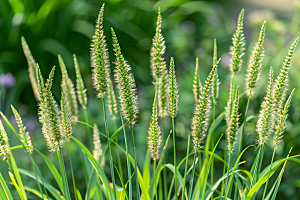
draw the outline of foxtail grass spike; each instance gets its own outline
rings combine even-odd
[[[228,127],[229,124],[231,115],[231,111],[232,101],[234,93],[234,91],[232,79],[231,78],[230,87],[229,94],[229,98],[227,102],[227,104],[225,108],[225,120]]]
[[[244,49],[245,44],[245,40],[243,30],[243,25],[244,9],[242,9],[239,15],[237,23],[237,28],[235,33],[233,36],[232,41],[232,45],[230,48],[231,61],[230,62],[230,68],[232,72],[232,73],[236,73],[241,70],[240,69],[242,64],[242,56],[243,58],[245,47]]]
[[[233,150],[234,143],[236,142],[236,138],[238,130],[238,126],[239,116],[238,112],[239,104],[239,87],[237,87],[235,94],[234,103],[233,101],[233,106],[231,114],[230,122],[226,132],[227,138],[227,147],[229,154],[231,154]]]
[[[26,131],[26,127],[24,126],[21,118],[19,114],[15,108],[11,105],[11,108],[14,114],[15,118],[16,121],[19,129],[19,133],[20,133],[19,135],[22,142],[25,146],[27,153],[28,151],[31,155],[33,151],[33,148],[30,136],[29,137],[29,132]]]
[[[103,153],[102,146],[101,148],[101,143],[100,136],[98,128],[96,124],[94,124],[93,131],[93,143],[94,147],[93,152],[93,157],[99,162],[100,159]],[[105,161],[103,157],[101,160],[101,165],[104,166],[104,163]]]
[[[34,95],[37,101],[40,101],[40,97],[37,86],[36,72],[36,68],[37,64],[34,58],[26,41],[24,37],[22,35],[21,40],[23,51],[27,60],[28,65],[28,69],[29,75],[30,80]]]
[[[166,69],[164,69],[161,74],[157,88],[158,88],[158,112],[159,117],[164,117],[168,115],[168,91],[169,81],[169,77],[168,73]]]
[[[150,66],[154,80],[156,81],[154,82],[158,82],[164,70],[166,70],[166,64],[164,59],[163,56],[166,50],[166,48],[164,38],[161,32],[161,26],[162,20],[160,12],[160,7],[159,9],[157,19],[155,36],[154,37],[152,40],[152,46],[150,50]]]
[[[200,94],[198,102],[195,104],[195,108],[194,113],[191,124],[191,133],[193,145],[194,150],[196,151],[200,150],[202,146],[201,146],[206,136],[206,134],[208,127],[208,123],[211,110],[210,111],[211,106],[211,102],[210,93],[212,83],[214,75],[216,71],[217,66],[220,60],[213,66],[213,67],[210,73],[207,78]]]
[[[67,109],[66,107],[66,103],[63,91],[61,94],[61,126],[61,134],[68,139],[71,137],[72,133],[72,122],[70,118],[70,114],[69,114]]]
[[[82,109],[86,109],[87,101],[87,96],[86,91],[83,80],[81,75],[80,70],[77,59],[75,54],[73,55],[74,61],[74,63],[76,75],[76,83],[77,95],[80,105],[84,108]]]
[[[282,140],[284,131],[286,126],[286,122],[288,115],[288,109],[290,105],[295,89],[293,89],[283,108],[280,115],[279,119],[275,128],[274,139],[274,143],[276,146],[279,145]]]
[[[280,113],[282,109],[284,101],[286,97],[286,93],[288,84],[288,72],[291,62],[292,57],[299,40],[299,37],[297,37],[290,47],[290,48],[284,62],[283,63],[280,74],[278,76],[275,81],[274,89],[273,94],[273,101],[275,109],[274,113],[275,121],[277,121],[277,119],[280,115]]]
[[[107,100],[108,108],[110,113],[114,118],[114,119],[116,118],[116,114],[118,111],[117,106],[117,102],[113,86],[111,79],[108,80],[108,85]]]
[[[4,154],[3,155],[2,159],[5,160],[6,160],[7,156],[5,155],[9,154],[10,150],[9,151],[10,146],[8,140],[7,134],[4,128],[1,119],[0,122],[0,154]]]
[[[273,125],[272,120],[272,114],[274,109],[272,101],[272,92],[274,81],[274,73],[272,68],[271,66],[269,74],[269,78],[266,95],[261,105],[256,126],[256,130],[258,134],[258,138],[257,141],[258,146],[264,145],[267,141],[269,137],[272,132]]]
[[[199,96],[201,92],[202,87],[199,76],[199,65],[198,56],[196,56],[196,62],[195,71],[193,83],[193,91],[195,103],[197,103],[199,98]]]
[[[78,106],[76,94],[73,82],[71,80],[68,75],[66,67],[62,58],[61,55],[58,55],[59,64],[61,69],[62,75],[61,89],[64,94],[66,104],[66,108],[71,117],[72,121],[77,121],[78,113]]]
[[[117,84],[118,94],[119,101],[121,105],[121,110],[124,117],[132,127],[136,123],[137,119],[138,107],[138,100],[134,78],[130,66],[124,58],[121,52],[121,49],[118,42],[117,37],[113,29],[111,29],[113,41],[113,45],[116,58],[115,65],[116,65],[115,70],[115,81]]]
[[[40,83],[42,78],[39,66],[37,64],[37,75],[38,85],[39,91],[41,95],[41,100],[39,103],[39,120],[42,125],[42,131],[45,139],[50,152],[58,152],[60,147],[62,147],[64,143],[65,139],[63,135],[61,133],[60,127],[61,125],[60,112],[52,94],[51,89],[54,73],[55,67],[53,67],[51,71],[48,79],[45,85]]]
[[[105,97],[105,93],[107,92],[108,83],[107,83],[110,76],[110,68],[108,52],[107,46],[103,29],[103,20],[104,4],[103,4],[99,13],[98,19],[96,23],[96,27],[95,34],[93,37],[91,47],[91,59],[92,73],[93,85],[97,92],[97,97],[101,99]]]
[[[159,125],[158,125],[157,106],[157,94],[155,94],[155,96],[152,109],[152,115],[150,125],[148,132],[148,146],[149,148],[153,159],[155,160],[159,159],[159,152],[162,140],[161,131],[161,129]]]
[[[247,94],[247,96],[251,97],[252,94],[253,96],[254,90],[254,89],[256,86],[260,76],[262,66],[262,62],[264,55],[264,50],[263,46],[265,33],[265,23],[267,22],[264,22],[261,28],[259,36],[258,41],[253,50],[251,55],[250,60],[248,67],[248,72],[246,80]]]
[[[177,103],[178,105],[178,97],[177,82],[175,73],[175,69],[174,60],[172,56],[170,62],[169,79],[169,86],[168,97],[168,101],[169,115],[173,117],[175,117],[177,113],[178,108]]]
[[[215,103],[219,95],[219,86],[220,84],[218,76],[218,70],[216,67],[216,72],[215,72],[212,84],[212,94],[213,100]],[[216,65],[217,61],[218,61],[217,56],[217,44],[215,38],[214,40],[214,51],[213,62],[213,66]]]

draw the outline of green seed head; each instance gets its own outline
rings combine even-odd
[[[244,9],[242,9],[239,15],[239,17],[237,23],[237,28],[235,33],[233,36],[232,41],[232,45],[230,48],[230,53],[229,53],[232,57],[230,63],[230,68],[232,72],[232,73],[236,73],[241,70],[240,69],[242,64],[242,56],[243,58],[245,47],[244,49],[245,44],[245,40],[243,30],[243,25]]]
[[[4,128],[1,119],[0,121],[0,153],[3,154],[3,160],[6,160],[6,155],[10,153],[10,149],[9,151],[10,146],[8,140],[7,134]]]
[[[23,126],[22,120],[19,114],[15,108],[11,105],[11,108],[15,116],[15,119],[19,128],[19,133],[20,133],[19,135],[21,140],[25,147],[27,152],[29,152],[31,154],[33,152],[33,148],[31,140],[29,134],[29,132],[26,132],[26,128],[27,127]]]
[[[115,120],[116,118],[116,114],[118,111],[117,106],[117,102],[114,91],[113,85],[111,80],[109,78],[108,82],[108,86],[107,101],[110,114],[112,115]]]
[[[103,154],[103,149],[102,151],[100,136],[98,128],[96,124],[94,124],[93,131],[93,144],[94,148],[93,151],[93,157],[99,162],[100,158],[101,160],[101,164],[103,166],[105,165],[105,161],[104,158],[101,159],[102,154]]]
[[[199,96],[201,92],[202,87],[199,76],[199,68],[198,55],[196,58],[196,64],[194,77],[193,82],[193,91],[195,103],[197,103],[199,98]]]
[[[66,104],[67,106],[65,99],[63,91],[61,94],[61,126],[61,135],[62,135],[68,139],[71,137],[72,133],[72,123],[70,117],[70,115],[67,109],[66,108]]]
[[[73,55],[75,68],[76,76],[76,83],[77,95],[79,102],[84,109],[86,109],[87,101],[87,96],[86,92],[87,90],[85,88],[80,71],[80,70],[77,59],[75,54]]]
[[[91,59],[92,73],[93,85],[97,92],[97,97],[101,99],[105,97],[105,93],[107,92],[108,83],[107,83],[110,76],[110,68],[108,52],[107,46],[103,29],[103,20],[104,4],[103,4],[100,11],[96,25],[95,35],[93,37],[91,47]]]
[[[175,69],[174,60],[172,56],[170,62],[169,79],[169,86],[168,97],[168,101],[169,115],[173,117],[175,117],[177,113],[178,107],[177,108],[178,101],[178,97],[177,82],[175,73]]]
[[[220,83],[218,77],[218,70],[216,67],[216,72],[215,72],[212,84],[212,94],[213,102],[216,103],[216,101],[219,95],[219,87]],[[217,58],[217,47],[216,40],[214,40],[214,52],[213,61],[213,65],[216,65],[218,61]]]

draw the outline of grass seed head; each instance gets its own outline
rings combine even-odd
[[[219,86],[220,84],[218,76],[218,70],[216,67],[216,69],[213,80],[212,85],[211,93],[212,93],[213,102],[215,103],[219,95]],[[213,66],[217,64],[218,61],[217,56],[217,44],[215,39],[214,42],[214,51],[213,62]]]
[[[177,103],[178,105],[178,89],[176,77],[175,73],[175,69],[174,60],[172,56],[170,62],[169,79],[169,84],[168,97],[168,101],[169,115],[173,117],[175,117],[177,113],[178,108]]]
[[[117,106],[117,102],[113,86],[111,79],[108,80],[108,85],[107,100],[109,111],[111,115],[112,115],[115,120],[116,118],[116,114],[118,111]]]
[[[201,92],[202,87],[199,76],[199,65],[198,56],[196,57],[196,61],[195,72],[193,82],[193,91],[195,103],[197,103],[199,98],[199,96]]]
[[[0,121],[0,153],[3,154],[3,160],[6,160],[6,155],[9,154],[10,150],[9,151],[10,146],[8,140],[7,134],[4,128],[1,119]]]
[[[83,80],[81,75],[80,70],[77,59],[75,53],[73,56],[75,69],[76,75],[76,85],[77,95],[80,105],[85,109],[86,109],[87,101],[87,96],[86,91]]]
[[[61,126],[61,135],[62,135],[68,139],[71,137],[72,133],[72,122],[70,118],[70,115],[67,109],[66,108],[66,104],[67,106],[65,99],[63,91],[61,94]]]
[[[94,124],[93,129],[93,144],[94,148],[93,151],[93,157],[98,161],[99,161],[103,153],[102,147],[101,144],[100,136],[98,128],[96,124]],[[101,161],[101,165],[104,166],[105,164],[104,156]]]

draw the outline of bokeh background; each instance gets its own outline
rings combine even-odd
[[[192,79],[194,72],[196,54],[200,62],[200,78],[203,83],[212,66],[213,39],[217,39],[218,51],[218,57],[222,58],[219,68],[220,88],[220,94],[217,107],[217,114],[222,112],[227,102],[230,76],[230,72],[228,68],[230,57],[228,53],[232,35],[235,30],[237,17],[241,9],[245,7],[244,30],[247,44],[242,71],[238,73],[237,82],[244,91],[245,86],[244,82],[248,58],[254,44],[257,40],[261,24],[266,20],[265,54],[262,75],[255,93],[255,97],[251,100],[249,115],[257,115],[260,104],[266,92],[267,73],[272,65],[277,76],[289,46],[294,38],[300,34],[300,1],[286,0],[246,0],[242,1],[226,0],[204,1],[170,0],[155,1],[151,0],[109,0],[105,1],[89,0],[0,0],[0,61],[1,109],[9,118],[12,114],[10,104],[14,105],[19,111],[32,137],[34,146],[52,157],[47,151],[37,118],[37,104],[34,98],[28,75],[26,60],[22,50],[20,40],[21,36],[25,37],[34,57],[41,67],[42,74],[46,77],[54,65],[58,65],[57,55],[61,54],[65,61],[70,78],[75,82],[75,72],[72,58],[72,54],[76,53],[88,92],[88,115],[91,123],[98,123],[100,130],[104,130],[101,117],[102,109],[99,102],[95,98],[95,92],[92,87],[90,61],[90,44],[95,24],[101,5],[105,2],[104,23],[104,28],[107,39],[111,65],[113,69],[114,58],[112,50],[110,28],[114,28],[118,37],[123,53],[133,70],[138,90],[140,110],[139,121],[135,128],[139,166],[143,165],[147,148],[146,142],[147,130],[149,123],[154,92],[149,66],[149,51],[154,33],[158,7],[161,8],[163,21],[162,32],[165,38],[167,50],[165,54],[165,58],[168,64],[171,56],[175,58],[179,89],[179,111],[176,120],[176,127],[178,154],[181,160],[185,153],[194,103],[192,91]],[[300,154],[300,140],[299,136],[300,120],[300,58],[300,46],[295,53],[290,71],[290,82],[289,91],[296,87],[296,92],[291,106],[287,130],[284,134],[284,141],[277,152],[276,158],[281,158],[286,156],[291,147],[294,147],[291,155]],[[300,166],[289,161],[279,191],[278,199],[300,199]],[[244,145],[254,144],[257,136],[255,130],[256,117],[246,125]],[[61,74],[58,67],[55,73],[53,92],[55,98],[59,101]],[[247,161],[242,167],[249,168],[257,151],[253,148],[243,155],[243,160]],[[25,156],[21,156],[24,152],[16,151],[21,159],[17,162],[26,169],[26,164],[30,163]],[[270,162],[273,147],[270,143],[265,154],[265,165]],[[218,127],[215,138],[226,130],[225,122]],[[220,143],[217,153],[221,155],[225,146],[225,138]],[[240,113],[244,112],[246,102],[246,98],[240,100]],[[18,144],[15,138],[8,129],[11,146]],[[45,166],[40,164],[46,178],[52,179]],[[221,163],[216,163],[217,178],[222,172]],[[5,174],[7,167],[0,161],[0,170]],[[84,137],[85,127],[79,126],[79,134]],[[80,160],[75,160],[77,170],[81,169]],[[170,119],[166,118],[166,131],[170,126]],[[84,191],[84,184],[78,184],[79,189]],[[71,147],[76,154],[76,145]],[[83,174],[78,174],[79,179],[83,178]],[[38,162],[42,162],[41,158],[36,157]],[[172,162],[171,149],[170,151],[170,162]],[[123,144],[122,136],[119,143]]]

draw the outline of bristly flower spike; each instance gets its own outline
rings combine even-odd
[[[231,154],[233,150],[234,143],[235,143],[238,130],[238,126],[239,116],[238,112],[239,104],[239,85],[236,90],[235,96],[233,104],[233,108],[231,114],[230,122],[226,132],[227,138],[227,147],[229,154]]]
[[[227,126],[229,125],[231,113],[232,99],[233,99],[234,91],[232,80],[231,79],[230,85],[229,96],[229,100],[228,98],[227,104],[225,108],[225,119]]]
[[[100,11],[96,25],[95,35],[93,37],[91,47],[91,59],[92,73],[93,85],[97,92],[97,97],[101,99],[105,97],[105,93],[107,92],[108,83],[107,83],[110,76],[110,68],[107,46],[103,29],[103,20],[104,4],[103,4]]]
[[[177,82],[175,73],[175,69],[174,60],[172,56],[170,62],[169,79],[169,84],[168,99],[168,103],[169,115],[173,117],[175,117],[177,113],[178,108],[177,103],[178,105],[178,97]]]
[[[61,55],[58,55],[58,59],[62,74],[62,78],[61,87],[62,91],[64,94],[66,105],[67,110],[70,115],[72,119],[72,121],[77,121],[78,113],[78,106],[76,94],[73,82],[71,80],[68,75],[66,67],[62,58]]]
[[[208,127],[208,123],[210,114],[211,103],[210,92],[213,79],[217,67],[220,60],[219,58],[219,60],[213,67],[210,73],[207,78],[199,96],[199,100],[198,101],[195,105],[194,115],[193,116],[191,124],[191,134],[193,143],[193,147],[195,151],[196,151],[200,150],[202,146],[201,146],[205,138]]]
[[[282,140],[284,131],[286,126],[286,122],[288,115],[288,109],[290,105],[292,97],[294,93],[295,89],[293,89],[282,110],[278,122],[277,120],[277,124],[275,128],[274,139],[274,143],[276,146],[279,145]]]
[[[117,37],[113,29],[111,28],[113,43],[114,50],[116,58],[115,65],[116,65],[115,70],[115,81],[117,84],[119,103],[120,101],[122,113],[124,117],[132,127],[136,123],[138,110],[138,100],[134,78],[130,66],[124,58],[121,52],[121,49],[118,42]]]
[[[199,76],[199,65],[198,56],[196,56],[196,61],[195,72],[193,82],[193,91],[195,103],[197,103],[199,98],[199,96],[201,92],[202,87]]]
[[[61,134],[69,140],[72,134],[72,122],[70,118],[70,114],[69,114],[67,109],[66,108],[66,103],[63,91],[61,94],[61,126]]]
[[[116,114],[118,111],[117,106],[117,102],[113,86],[111,79],[109,79],[108,82],[108,87],[107,98],[107,102],[110,114],[112,115],[115,120],[116,118]]]
[[[148,132],[148,146],[149,148],[153,159],[155,160],[159,159],[159,154],[160,146],[162,141],[161,136],[161,129],[159,125],[158,125],[157,106],[157,94],[155,94],[155,96],[152,109],[152,115],[150,125]]]
[[[219,86],[220,84],[218,76],[218,70],[216,67],[216,69],[213,80],[212,85],[212,94],[213,102],[216,103],[216,101],[219,95]],[[217,46],[216,39],[214,39],[214,47],[213,62],[213,66],[217,64],[218,61],[217,56]]]
[[[93,147],[94,145],[93,153],[93,157],[99,162],[100,158],[101,160],[101,164],[103,166],[105,165],[105,161],[104,158],[101,159],[102,154],[103,154],[103,149],[102,151],[100,136],[98,128],[96,124],[94,124],[93,129]]]
[[[256,126],[256,130],[258,134],[258,137],[257,142],[258,146],[264,145],[267,141],[269,137],[272,132],[273,126],[272,120],[273,118],[272,114],[274,109],[272,101],[272,91],[274,83],[274,73],[272,67],[270,67],[269,78],[266,95],[261,105]]]
[[[4,128],[1,119],[0,122],[0,153],[3,154],[2,160],[6,160],[6,155],[9,154],[10,150],[10,146],[8,140],[7,134]]]
[[[229,53],[232,57],[230,63],[230,68],[233,74],[234,74],[241,70],[240,69],[242,64],[242,56],[243,58],[245,47],[244,49],[245,44],[245,40],[243,30],[243,25],[244,9],[242,9],[239,15],[237,23],[237,28],[235,33],[233,36],[232,41],[232,45],[230,48],[230,53]]]
[[[75,70],[76,74],[76,83],[77,95],[80,105],[84,108],[82,109],[86,109],[87,101],[87,96],[86,91],[83,80],[81,75],[80,70],[77,59],[75,54],[73,54]]]
[[[272,93],[273,93],[273,101],[275,109],[274,117],[276,122],[279,116],[283,106],[284,101],[286,97],[286,93],[288,84],[288,72],[291,62],[292,57],[299,40],[299,37],[297,37],[290,47],[290,48],[284,62],[283,63],[280,74],[278,76],[275,81],[274,89]]]
[[[30,155],[33,151],[33,148],[30,136],[29,137],[29,132],[26,131],[26,127],[24,126],[21,118],[19,114],[15,108],[11,105],[11,108],[15,116],[15,119],[19,128],[19,130],[20,134],[19,134],[21,141],[24,145],[26,149],[26,151],[30,153]]]
[[[261,71],[262,66],[262,62],[264,55],[264,50],[263,46],[265,33],[265,23],[267,22],[264,22],[261,28],[259,36],[258,41],[253,50],[252,53],[248,67],[248,72],[246,80],[247,94],[247,96],[251,97],[252,96],[254,92],[254,88],[256,87],[258,79],[259,79]]]
[[[37,85],[36,72],[36,68],[37,64],[34,58],[33,57],[29,47],[24,37],[22,35],[21,40],[22,46],[26,59],[27,59],[28,67],[29,76],[33,91],[35,97],[37,101],[40,101],[40,97],[38,91]]]

